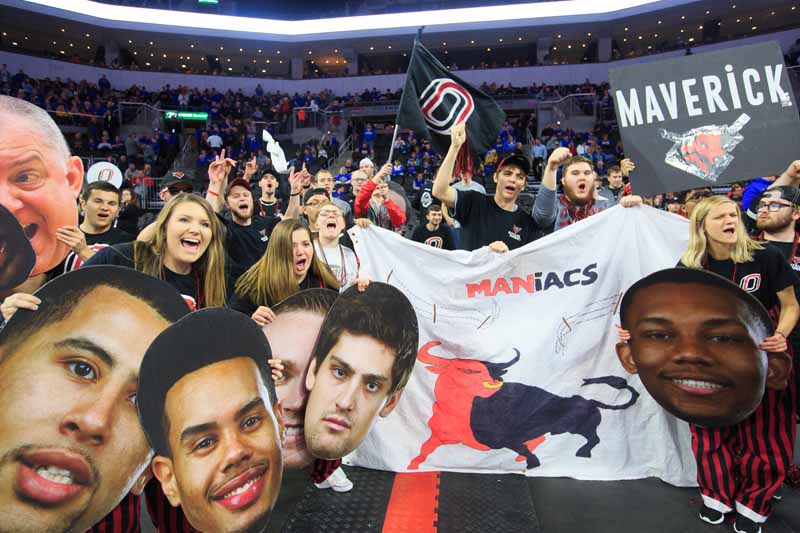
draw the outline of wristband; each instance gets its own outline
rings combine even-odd
[[[296,192],[298,193],[290,193],[290,197],[298,196],[302,193],[300,192]]]
[[[220,194],[209,189],[207,192],[211,195],[215,197],[218,197],[219,195]]]
[[[776,330],[775,333],[775,334],[779,334],[780,335],[785,339],[787,339],[787,336],[781,332]]]

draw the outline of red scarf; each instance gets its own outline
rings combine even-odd
[[[582,206],[578,206],[571,202],[565,195],[561,195],[559,199],[561,203],[567,210],[567,212],[572,222],[577,222],[586,218],[593,214],[593,210],[594,198],[590,198],[586,204]]]

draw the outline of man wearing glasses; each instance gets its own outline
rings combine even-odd
[[[710,188],[703,188],[699,189],[693,189],[685,192],[682,210],[682,214],[684,214],[686,218],[690,218],[693,211],[698,202],[706,198],[713,196],[713,193]]]
[[[794,272],[800,276],[800,233],[796,229],[797,222],[800,218],[800,187],[783,185],[768,189],[754,202],[758,216],[755,227],[760,231],[759,238],[765,240],[767,245],[779,251],[788,262]],[[788,340],[793,349],[795,369],[800,365],[800,328],[796,327],[789,336]],[[796,295],[800,298],[800,288],[795,284]],[[798,372],[795,371],[795,378],[798,379]],[[800,401],[800,390],[798,394]]]
[[[165,205],[172,197],[182,192],[191,193],[193,192],[193,185],[191,180],[189,180],[183,172],[178,172],[172,171],[167,174],[163,180],[161,189],[158,195]]]

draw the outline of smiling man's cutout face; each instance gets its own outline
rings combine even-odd
[[[699,283],[660,283],[638,290],[630,304],[624,326],[630,331],[631,341],[617,345],[617,353],[627,372],[638,373],[645,387],[658,404],[678,418],[695,424],[712,427],[723,427],[738,423],[752,413],[762,398],[766,386],[780,389],[788,373],[785,354],[766,354],[757,347],[766,335],[758,326],[745,305],[728,290]]]

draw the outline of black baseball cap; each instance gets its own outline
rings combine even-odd
[[[193,188],[193,182],[187,177],[185,173],[177,171],[171,171],[163,178],[162,185],[162,189],[167,188],[180,187],[182,192],[192,192]]]
[[[515,153],[505,158],[499,163],[497,167],[498,172],[503,166],[507,165],[511,165],[516,166],[521,169],[526,175],[530,175],[531,169],[531,164],[527,157],[519,153]]]
[[[309,188],[305,193],[303,199],[304,204],[308,202],[308,200],[314,196],[320,195],[324,195],[330,199],[330,196],[327,189],[316,187],[318,188]]]
[[[766,198],[775,199],[783,199],[789,201],[796,207],[800,206],[800,188],[793,186],[779,186],[775,187],[771,187],[765,190],[751,201],[746,212],[747,216],[754,220],[758,218],[758,206],[762,199]]]

